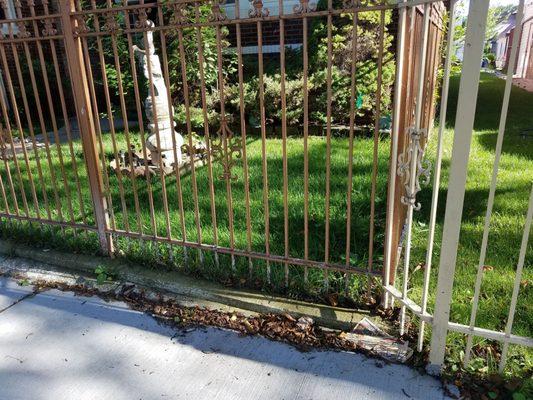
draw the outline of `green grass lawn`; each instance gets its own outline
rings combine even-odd
[[[533,137],[521,138],[521,131],[533,128],[533,94],[513,88],[501,163],[486,264],[491,267],[485,272],[477,326],[502,330],[505,325],[533,172]],[[470,161],[452,309],[452,321],[468,324],[490,181],[504,81],[483,72],[481,82]],[[72,198],[72,218],[78,222],[94,223],[80,142],[73,143],[73,153],[78,165],[84,211],[82,212],[68,146],[62,146],[66,177],[60,173],[58,151],[54,148],[51,155],[60,206],[56,207],[53,188],[54,178],[47,164],[45,151],[40,151],[45,191],[55,219],[59,219],[57,207],[65,220],[71,220],[68,198]],[[212,279],[242,283],[248,278],[248,259],[237,259],[234,272],[229,257],[221,256],[217,266],[210,254],[204,253],[204,264],[200,266],[196,250],[185,253],[175,248],[171,256],[166,245],[142,244],[121,239],[118,246],[133,260],[151,266],[179,264],[187,257],[190,269]],[[354,150],[352,205],[351,266],[364,267],[368,261],[368,235],[373,141],[368,137],[356,137]],[[309,138],[309,258],[320,261],[324,260],[326,169],[326,139],[318,136]],[[346,242],[346,200],[348,161],[348,139],[332,138],[331,158],[331,202],[330,247],[331,261],[343,264]],[[290,137],[287,142],[288,169],[289,253],[292,257],[304,257],[303,186],[303,141],[301,137]],[[117,228],[126,229],[126,221],[132,231],[152,234],[147,181],[136,179],[140,213],[137,219],[131,179],[121,181],[110,171],[109,176],[113,212]],[[283,167],[281,139],[268,132],[267,149],[270,219],[270,250],[272,254],[284,255]],[[265,252],[262,160],[260,136],[249,135],[247,145],[249,167],[251,214],[251,250]],[[426,187],[418,194],[423,209],[415,215],[410,298],[420,300],[424,269],[413,268],[424,262],[432,187]],[[379,265],[382,256],[389,147],[389,138],[381,138],[379,144],[378,182],[376,200],[375,262]],[[533,334],[533,295],[532,248],[531,244],[528,251],[513,333],[528,336]],[[231,185],[234,214],[235,247],[243,250],[247,245],[243,160],[238,159],[233,170],[237,178]],[[434,260],[430,290],[430,311],[433,305],[453,135],[453,129],[447,128],[446,134]],[[226,183],[220,176],[223,168],[216,162],[214,168],[215,209],[219,246],[230,246]],[[197,169],[197,180],[202,243],[215,244],[207,167]],[[93,234],[88,241],[83,235],[74,238],[36,230],[29,240],[49,245],[51,241],[82,251],[97,251],[97,241]],[[290,266],[288,295],[300,295],[304,290],[319,293],[323,288],[323,272],[310,269],[308,286],[303,286],[303,267]],[[189,173],[181,179],[187,241],[197,241],[192,177]],[[166,180],[171,237],[182,239],[176,178],[170,175]],[[157,234],[167,236],[161,179],[154,177],[151,183]],[[510,351],[512,369],[533,368],[531,352],[513,346]],[[452,126],[455,114],[459,77],[455,75],[451,82],[448,126]],[[45,217],[44,198],[37,172],[37,162],[32,152],[30,162],[36,186],[41,215]],[[277,291],[285,291],[283,265],[272,265],[272,284]],[[31,215],[35,215],[24,158],[18,157]],[[255,260],[252,284],[260,286],[265,282],[265,262]],[[23,215],[23,202],[15,166],[11,161],[10,167],[15,195]],[[11,211],[14,205],[5,163],[0,163],[1,175]],[[344,292],[344,279],[337,274],[330,274],[330,291]],[[365,279],[351,278],[350,293],[357,300]],[[113,157],[111,134],[102,135],[107,158]],[[429,143],[427,158],[434,159],[436,135]],[[119,148],[126,148],[124,132],[116,134]],[[465,338],[451,334],[451,341],[461,344]],[[139,132],[131,132],[132,140],[139,146]],[[121,184],[126,194],[123,205],[120,196]],[[28,237],[26,228],[20,235]],[[3,224],[12,230],[18,227]]]

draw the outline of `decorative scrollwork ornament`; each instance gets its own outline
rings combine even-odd
[[[294,13],[299,14],[304,14],[315,11],[317,7],[317,4],[308,0],[300,0],[300,3],[294,6],[293,9]]]
[[[268,16],[270,12],[268,8],[264,8],[264,5],[262,0],[252,0],[252,4],[253,8],[249,10],[249,16],[252,18],[261,18],[266,17]]]
[[[149,29],[153,27],[155,25],[148,18],[148,13],[147,8],[139,8],[134,11],[135,14],[137,14],[137,18],[134,24],[134,27],[138,29]]]
[[[226,3],[226,0],[213,0],[211,6],[211,15],[209,16],[209,20],[212,21],[223,21],[227,19],[227,17],[225,11],[220,7]]]
[[[31,32],[27,30],[26,25],[24,21],[20,21],[16,23],[16,24],[18,31],[19,32],[16,32],[17,37],[22,38],[27,38],[31,37]]]
[[[233,180],[237,180],[239,176],[231,174],[232,169],[235,164],[235,160],[242,156],[242,143],[240,137],[235,137],[233,133],[229,128],[225,119],[223,119],[215,137],[211,139],[210,147],[209,149],[210,155],[215,161],[220,162],[223,168],[223,174],[218,177],[222,180],[228,179]]]
[[[55,28],[51,19],[45,19],[44,22],[44,28],[42,31],[42,35],[45,36],[53,36],[57,34],[57,29]]]
[[[120,29],[120,25],[116,18],[116,12],[114,11],[109,11],[104,14],[105,23],[102,27],[102,30],[111,34],[113,34],[117,33]]]
[[[343,7],[347,9],[357,8],[361,6],[361,0],[343,0]]]
[[[75,15],[74,18],[75,25],[74,23],[73,33],[76,35],[80,35],[85,34],[89,32],[89,28],[83,16],[79,15]]]
[[[171,7],[172,7],[171,16],[169,21],[171,25],[180,25],[186,22],[186,13],[185,9],[184,4],[180,3],[173,3]]]
[[[401,197],[402,204],[413,207],[414,210],[419,211],[422,205],[416,201],[416,195],[421,189],[421,185],[427,185],[430,180],[430,175],[431,163],[427,160],[423,160],[424,150],[421,144],[421,139],[427,136],[427,130],[423,129],[416,130],[413,126],[408,129],[409,141],[409,145],[405,154],[401,154],[398,158],[398,167],[397,172],[398,176],[403,177],[402,182],[405,189],[405,195]],[[414,171],[411,170],[413,166],[414,161]]]

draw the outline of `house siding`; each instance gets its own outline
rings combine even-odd
[[[521,40],[518,55],[516,71],[516,76],[520,78],[533,79],[533,0],[526,0],[522,29]]]

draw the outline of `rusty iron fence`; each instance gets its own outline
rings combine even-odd
[[[419,129],[429,129],[433,122],[445,6],[439,1],[392,2],[379,0],[310,2],[281,0],[226,3],[188,0],[151,2],[65,0],[58,3],[2,0],[3,15],[0,53],[3,83],[0,187],[2,198],[1,216],[6,224],[23,223],[62,238],[73,237],[96,244],[104,254],[143,252],[149,247],[162,262],[211,263],[226,271],[247,270],[251,276],[258,270],[266,282],[276,279],[288,288],[295,279],[308,283],[310,271],[319,271],[320,282],[347,285],[352,274],[393,281],[408,210],[402,182],[396,178],[397,156],[409,152],[408,127],[414,124],[416,106],[421,105]],[[174,158],[184,157],[182,165],[174,163],[169,171],[139,163],[135,172],[113,167],[111,161],[147,159],[151,156],[146,140],[151,133],[161,145],[160,131],[167,122],[157,117],[157,107],[168,109],[168,125],[172,127],[181,112],[182,147],[172,134]],[[404,27],[409,33],[398,54],[398,14],[408,10]],[[343,32],[348,42],[338,43],[336,22],[348,21]],[[160,77],[168,90],[163,103],[158,95]],[[273,85],[280,88],[276,104],[269,103]],[[318,53],[321,74],[310,75]],[[357,147],[365,145],[369,156],[363,160]],[[297,117],[292,117],[290,105],[297,100]],[[151,70],[159,62],[162,69],[159,78]],[[397,97],[393,92],[400,86],[408,95]],[[357,75],[369,62],[368,77]],[[142,67],[136,59],[140,49],[145,59]],[[147,116],[147,98],[156,108]],[[338,88],[341,77],[346,91],[341,93]],[[343,58],[338,55],[339,46],[345,46]],[[323,88],[319,94],[309,95],[316,87]]]

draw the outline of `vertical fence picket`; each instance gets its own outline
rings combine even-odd
[[[394,267],[393,260],[393,243],[394,217],[395,203],[394,205],[396,182],[396,174],[398,150],[398,139],[400,128],[400,115],[402,106],[403,80],[406,24],[406,17],[407,11],[406,7],[399,8],[399,18],[397,38],[397,62],[395,76],[395,81],[394,98],[392,116],[393,118],[391,136],[391,147],[389,167],[386,220],[386,226],[384,260],[383,279],[382,283],[385,288],[391,283],[391,271]],[[390,303],[390,296],[388,292],[384,290],[383,303],[384,307],[389,307]]]
[[[443,149],[443,140],[446,121],[449,86],[452,59],[451,55],[454,47],[455,14],[456,0],[452,0],[450,4],[449,17],[449,23],[446,44],[447,45],[444,70],[443,75],[443,83],[440,106],[439,127],[437,141],[436,159],[435,164],[431,206],[425,268],[424,273],[424,280],[422,292],[421,309],[422,314],[426,313],[432,262],[438,202],[440,184]],[[425,327],[425,321],[421,321],[420,324],[418,340],[418,351],[422,351]]]
[[[513,75],[517,58],[518,40],[514,40],[512,44],[504,92],[504,97],[501,112],[493,168],[484,224],[484,228],[479,260],[476,277],[472,307],[469,326],[472,330],[475,325],[483,275],[488,244],[490,225],[496,190],[499,167],[505,130],[511,92]],[[521,25],[524,12],[524,0],[520,0],[516,18],[516,22],[515,37],[520,38],[521,34]],[[473,339],[472,335],[468,335],[464,361],[465,366],[470,360],[470,355],[473,343]]]
[[[465,49],[455,124],[455,130],[444,221],[443,236],[437,284],[435,307],[431,342],[430,361],[429,371],[433,373],[439,372],[444,360],[454,277],[455,272],[465,192],[467,171],[473,128],[480,75],[480,66],[483,50],[489,2],[485,0],[471,0],[469,10],[465,41]]]
[[[109,255],[113,250],[112,243],[107,233],[108,223],[106,198],[103,192],[103,183],[96,143],[95,130],[90,101],[84,60],[80,38],[74,38],[73,29],[76,23],[71,18],[70,12],[75,10],[73,0],[67,0],[61,4],[61,18],[64,29],[66,55],[69,63],[73,89],[75,97],[75,104],[79,123],[89,182],[96,220],[99,241],[102,252]]]

